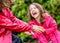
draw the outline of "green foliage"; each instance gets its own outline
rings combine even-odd
[[[17,34],[20,38],[21,39],[25,42],[29,40],[32,41],[33,40],[32,37],[24,33],[19,33],[21,34]]]
[[[56,20],[58,25],[60,25],[60,0],[16,0],[15,4],[13,5],[11,9],[12,9],[12,11],[16,17],[26,22],[28,22],[28,15],[27,17],[28,13],[28,8],[31,3],[35,2],[39,3],[45,8],[47,12],[51,14],[52,17]],[[21,33],[17,35],[21,37],[19,38],[23,39],[21,40],[26,39],[24,38],[28,36],[22,33]]]

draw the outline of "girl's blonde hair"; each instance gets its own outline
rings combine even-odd
[[[43,18],[44,19],[42,15],[42,14],[46,12],[42,6],[40,4],[36,3],[33,3],[29,5],[34,5],[35,5],[37,9],[39,9],[41,17],[40,22],[43,22]],[[29,13],[29,19],[31,20],[33,18],[30,13],[30,9],[28,13]],[[30,7],[31,6],[29,6],[29,7]]]

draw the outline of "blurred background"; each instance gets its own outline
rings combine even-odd
[[[15,0],[15,4],[11,6],[11,9],[14,15],[21,20],[26,21],[24,22],[29,22],[28,15],[28,13],[29,5],[34,2],[41,4],[45,9],[48,13],[50,13],[52,17],[56,20],[58,27],[59,30],[60,28],[60,0]],[[16,35],[20,37],[24,42],[29,43],[37,43],[37,40],[30,38],[32,37],[23,33],[16,33]]]

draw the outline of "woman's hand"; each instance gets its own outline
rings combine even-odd
[[[40,27],[40,31],[43,32],[47,31],[41,26],[38,27]]]
[[[32,27],[33,31],[34,31],[38,33],[39,33],[45,32],[45,29],[41,26],[33,25],[33,29]]]
[[[38,33],[42,33],[40,27],[36,25],[32,25],[34,26],[32,27],[33,31],[34,31]]]

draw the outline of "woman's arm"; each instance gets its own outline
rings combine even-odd
[[[39,32],[40,32],[40,29],[34,28],[31,27],[34,27],[34,26],[29,25],[25,22],[22,21],[18,19],[14,16],[13,15],[9,8],[7,9],[3,8],[2,10],[5,16],[12,21],[12,22],[17,24],[21,26],[19,27],[23,29],[19,31],[25,30],[23,31],[27,30],[30,31],[31,29],[32,28],[33,31]],[[37,31],[35,30],[37,29]],[[37,27],[37,26],[36,25],[36,27]]]
[[[25,31],[26,30],[30,31],[31,30],[31,26],[30,26],[25,22],[22,21],[18,19],[14,16],[13,15],[9,8],[3,8],[2,11],[3,12],[5,17],[7,17],[7,19],[11,19],[8,21],[11,21],[13,24],[11,24],[12,26],[15,22],[16,25],[19,25],[15,27],[20,27],[21,30],[19,31]],[[9,24],[9,23],[8,22],[8,24]]]
[[[9,19],[8,19],[5,17],[1,15],[0,16],[0,27],[9,29],[13,31],[21,32],[26,31],[30,31],[32,27],[30,26],[26,23],[22,22],[19,23],[21,24],[14,23]]]

